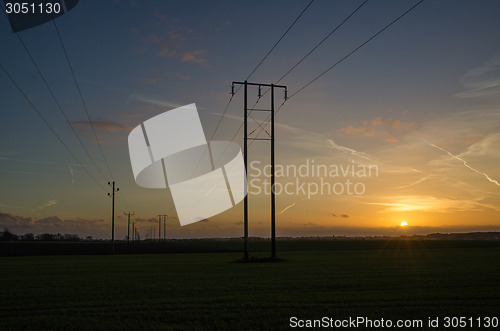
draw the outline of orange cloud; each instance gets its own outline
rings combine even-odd
[[[386,135],[386,141],[389,142],[398,142],[399,140],[392,135],[392,134],[387,131],[384,131],[383,133],[385,137]]]
[[[381,118],[383,117],[378,117],[369,121],[369,124],[372,126],[385,125],[389,125],[392,123],[388,120]],[[366,125],[367,121],[366,121],[362,123],[365,125]]]
[[[130,132],[133,128],[133,127],[117,123],[101,121],[92,121],[92,124],[94,128],[99,129],[104,131],[113,132],[121,131]],[[78,126],[87,128],[91,126],[90,122],[86,121],[76,121],[72,123]]]
[[[183,28],[176,28],[160,35],[153,33],[149,34],[146,38],[142,37],[142,41],[148,44],[152,44],[159,48],[157,55],[161,57],[167,57],[179,59],[182,62],[189,62],[199,64],[204,64],[208,61],[204,58],[207,53],[205,50],[196,50],[194,51],[187,49],[187,39],[189,35],[193,34],[196,30]]]
[[[359,133],[365,136],[373,136],[375,131],[373,127],[369,132],[367,127],[355,127],[351,125],[349,125],[345,128],[342,128],[341,131],[347,134],[354,134]]]
[[[188,52],[186,52],[182,54],[181,61],[184,62],[191,62],[199,64],[206,63],[206,60],[203,58],[202,57],[206,55],[206,51],[202,50],[198,50],[200,51]]]
[[[148,41],[152,43],[160,43],[161,41],[162,40],[158,36],[154,34],[150,34],[146,39]]]
[[[170,49],[170,47],[164,46],[163,46],[158,54],[159,56],[164,57],[174,57],[175,55],[175,50]]]
[[[182,34],[178,33],[173,33],[175,34],[170,35],[168,39],[171,40],[178,42],[185,42],[186,40],[186,39]]]
[[[378,134],[384,137],[387,142],[396,142],[400,141],[394,136],[394,133],[390,131],[399,130],[407,130],[416,123],[412,122],[403,122],[399,120],[387,119],[382,118],[384,117],[377,117],[372,119],[364,121],[361,126],[357,126],[349,125],[346,127],[341,129],[341,132],[348,134],[361,134],[362,136],[371,137],[378,135]]]

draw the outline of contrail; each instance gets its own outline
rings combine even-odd
[[[407,188],[414,186],[426,181],[431,178],[437,176],[437,175],[432,174],[430,175],[429,175],[416,181],[415,182],[410,184],[397,187],[396,188],[396,189],[400,189]]]
[[[71,166],[67,167],[69,168],[69,171],[71,175],[71,183],[73,184],[75,183],[74,176],[74,171],[72,167]]]
[[[293,203],[282,210],[279,214],[280,215],[284,213],[285,211],[294,206],[295,206],[296,203],[295,202]]]
[[[493,183],[498,186],[500,186],[500,184],[497,180],[493,179],[490,177],[485,173],[479,171],[472,167],[468,165],[466,161],[459,157],[454,155],[448,151],[424,139],[422,139],[432,146],[446,153],[453,158],[454,158],[460,161],[464,164],[464,166],[473,171],[484,176],[486,179],[492,183]]]

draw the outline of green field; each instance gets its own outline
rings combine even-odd
[[[292,315],[304,319],[317,319],[326,316],[337,318],[364,316],[374,319],[423,319],[439,316],[475,317],[500,316],[500,243],[443,243],[399,241],[370,243],[358,242],[299,242],[279,243],[279,255],[285,261],[274,263],[234,263],[242,253],[226,252],[175,254],[144,254],[0,257],[0,330],[21,329],[225,329],[287,329]],[[259,243],[253,246],[263,250],[267,243]],[[256,252],[262,257],[266,252]]]

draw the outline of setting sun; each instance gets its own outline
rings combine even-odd
[[[401,222],[400,226],[403,227],[408,226],[407,222],[403,221],[404,222]]]

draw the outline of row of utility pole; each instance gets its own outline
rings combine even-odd
[[[114,246],[115,240],[114,232],[115,210],[115,195],[119,192],[119,188],[116,187],[115,181],[113,181],[108,183],[112,190],[112,192],[107,194],[112,198],[112,209],[111,213],[112,227],[112,247],[113,253],[115,250]],[[166,238],[166,220],[168,216],[165,214],[158,215],[158,219],[159,223],[158,228],[159,229],[158,236],[159,240],[161,240],[161,222],[163,219],[163,240],[167,239]],[[124,212],[124,214],[128,218],[127,233],[127,244],[129,244],[131,239],[130,232],[131,216],[135,215],[135,212],[129,212]],[[135,222],[132,222],[132,241],[138,240],[139,235],[137,231],[137,227],[135,227]]]

